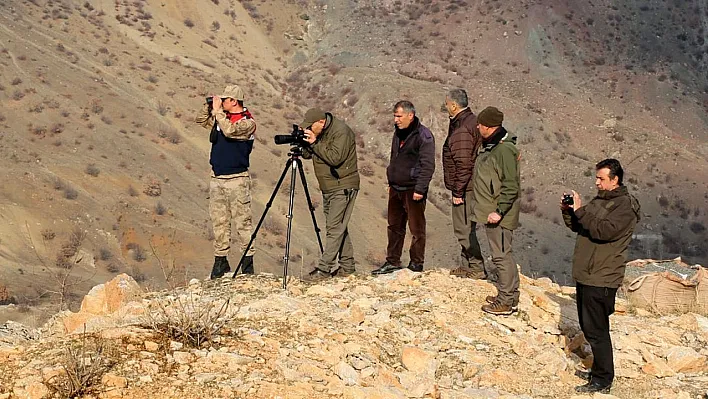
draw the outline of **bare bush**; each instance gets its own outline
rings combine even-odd
[[[285,227],[283,223],[279,220],[272,217],[267,217],[263,224],[263,228],[274,235],[279,236],[285,234]]]
[[[113,256],[112,252],[107,248],[104,247],[99,250],[99,259],[103,261],[106,261],[112,258]]]
[[[364,176],[369,177],[374,176],[375,172],[373,166],[369,163],[365,163],[360,166],[359,167],[359,173]]]
[[[86,334],[82,334],[82,342],[70,344],[65,350],[61,365],[64,372],[50,379],[47,383],[48,387],[57,395],[62,398],[77,398],[101,393],[101,380],[105,373],[111,369],[116,362],[112,357],[104,342],[94,337],[91,343],[86,342]]]
[[[100,169],[94,164],[88,164],[85,170],[85,173],[91,176],[96,177],[100,174]]]
[[[67,199],[71,200],[75,200],[78,196],[78,191],[72,187],[70,186],[65,186],[63,190],[64,192],[64,197]]]
[[[189,28],[191,28],[195,26],[194,22],[189,18],[186,18],[184,21],[184,25],[188,27]]]
[[[155,213],[158,215],[163,215],[167,212],[167,208],[160,202],[158,202],[155,206]]]
[[[49,229],[43,229],[41,232],[42,237],[45,241],[49,241],[53,240],[56,236],[56,234],[53,230]]]
[[[154,302],[149,305],[146,313],[145,326],[166,337],[193,348],[200,348],[214,340],[229,319],[225,317],[230,303],[229,299],[222,301],[218,300],[200,301],[197,297],[191,296],[185,298],[179,297],[161,302]]]

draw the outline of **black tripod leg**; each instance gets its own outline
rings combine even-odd
[[[290,163],[293,169],[291,171],[291,179],[290,186],[289,201],[287,218],[288,218],[286,238],[286,245],[284,258],[283,273],[283,289],[287,289],[287,280],[290,246],[291,232],[292,228],[293,214],[294,202],[295,182],[297,176],[294,169],[302,166],[300,160],[296,159],[297,163],[292,164],[292,160]]]
[[[298,158],[296,160],[300,175],[305,194],[310,212],[314,228],[317,238],[321,255],[323,252],[323,245],[320,234],[320,229],[317,224],[315,214],[315,209],[311,200],[303,167],[302,166],[302,161]]]
[[[264,210],[256,227],[252,234],[249,242],[241,257],[239,262],[231,278],[235,278],[242,265],[248,251],[251,247],[257,235],[257,234],[263,223],[267,213],[271,207],[273,202],[284,179],[287,173],[290,168],[293,161],[292,159],[288,159],[281,175]]]

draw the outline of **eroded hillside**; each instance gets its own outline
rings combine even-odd
[[[208,143],[205,131],[191,122],[205,95],[220,91],[226,83],[239,83],[247,91],[247,104],[260,123],[252,163],[255,185],[254,217],[260,216],[286,161],[288,149],[273,144],[272,135],[287,133],[309,106],[321,106],[346,119],[356,132],[363,182],[351,231],[360,268],[364,273],[383,260],[385,241],[385,168],[391,131],[391,105],[401,98],[410,99],[441,144],[447,129],[447,115],[440,109],[447,88],[458,86],[468,89],[474,111],[493,104],[505,111],[507,127],[518,135],[522,150],[523,204],[522,226],[516,236],[516,256],[524,271],[568,284],[572,237],[562,225],[556,203],[563,190],[574,188],[586,196],[594,194],[592,167],[599,158],[618,157],[627,168],[627,183],[642,201],[644,216],[632,254],[662,258],[679,254],[705,265],[706,181],[706,2],[615,2],[399,1],[316,2],[294,1],[21,1],[0,0],[0,166],[3,175],[0,190],[0,280],[7,288],[6,300],[24,304],[24,312],[3,316],[30,321],[38,317],[25,306],[46,303],[77,305],[79,293],[119,272],[127,272],[148,287],[161,287],[166,281],[182,282],[207,275],[212,255],[207,207]],[[458,251],[449,222],[448,196],[438,169],[430,196],[427,263],[432,267],[454,267]],[[257,270],[278,272],[283,251],[287,198],[282,190],[259,234]],[[316,242],[301,190],[297,192],[291,275],[307,269],[317,256]],[[306,162],[316,206],[321,201]]]

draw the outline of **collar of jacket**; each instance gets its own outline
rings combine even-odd
[[[627,195],[629,194],[628,190],[626,186],[623,185],[613,190],[598,190],[597,198],[599,198],[608,200]]]
[[[484,151],[491,151],[495,147],[501,142],[507,140],[508,133],[504,127],[500,126],[494,133],[494,134],[485,140],[481,149]],[[511,138],[511,140],[513,143],[515,138]]]
[[[410,134],[418,130],[420,124],[419,120],[417,116],[414,116],[414,117],[410,124],[407,128],[401,129],[399,129],[396,125],[395,128],[395,133],[399,140],[405,140],[408,136],[409,138]]]
[[[450,124],[453,126],[457,126],[464,117],[472,113],[470,108],[466,107],[453,117],[450,117]]]

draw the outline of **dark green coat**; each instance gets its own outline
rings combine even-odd
[[[618,288],[623,282],[628,249],[634,229],[640,217],[640,206],[636,198],[630,195],[625,185],[611,191],[599,191],[596,197],[586,205],[575,211],[569,210],[563,211],[564,222],[574,232],[578,233],[574,253],[572,274],[575,281],[584,285],[599,287]]]
[[[483,144],[479,149],[474,170],[474,193],[475,197],[474,216],[475,222],[482,224],[487,224],[487,218],[490,213],[496,212],[503,216],[499,226],[512,231],[518,227],[520,208],[520,180],[519,151],[515,144],[516,138],[509,135],[504,128],[500,127],[495,134],[501,136],[489,143]]]
[[[347,124],[328,113],[328,121],[331,117],[331,122],[325,127],[315,143],[308,147],[304,148],[303,157],[307,159],[312,158],[315,175],[319,182],[320,190],[324,193],[329,193],[340,190],[349,189],[359,189],[360,183],[360,177],[358,171],[355,135]]]

